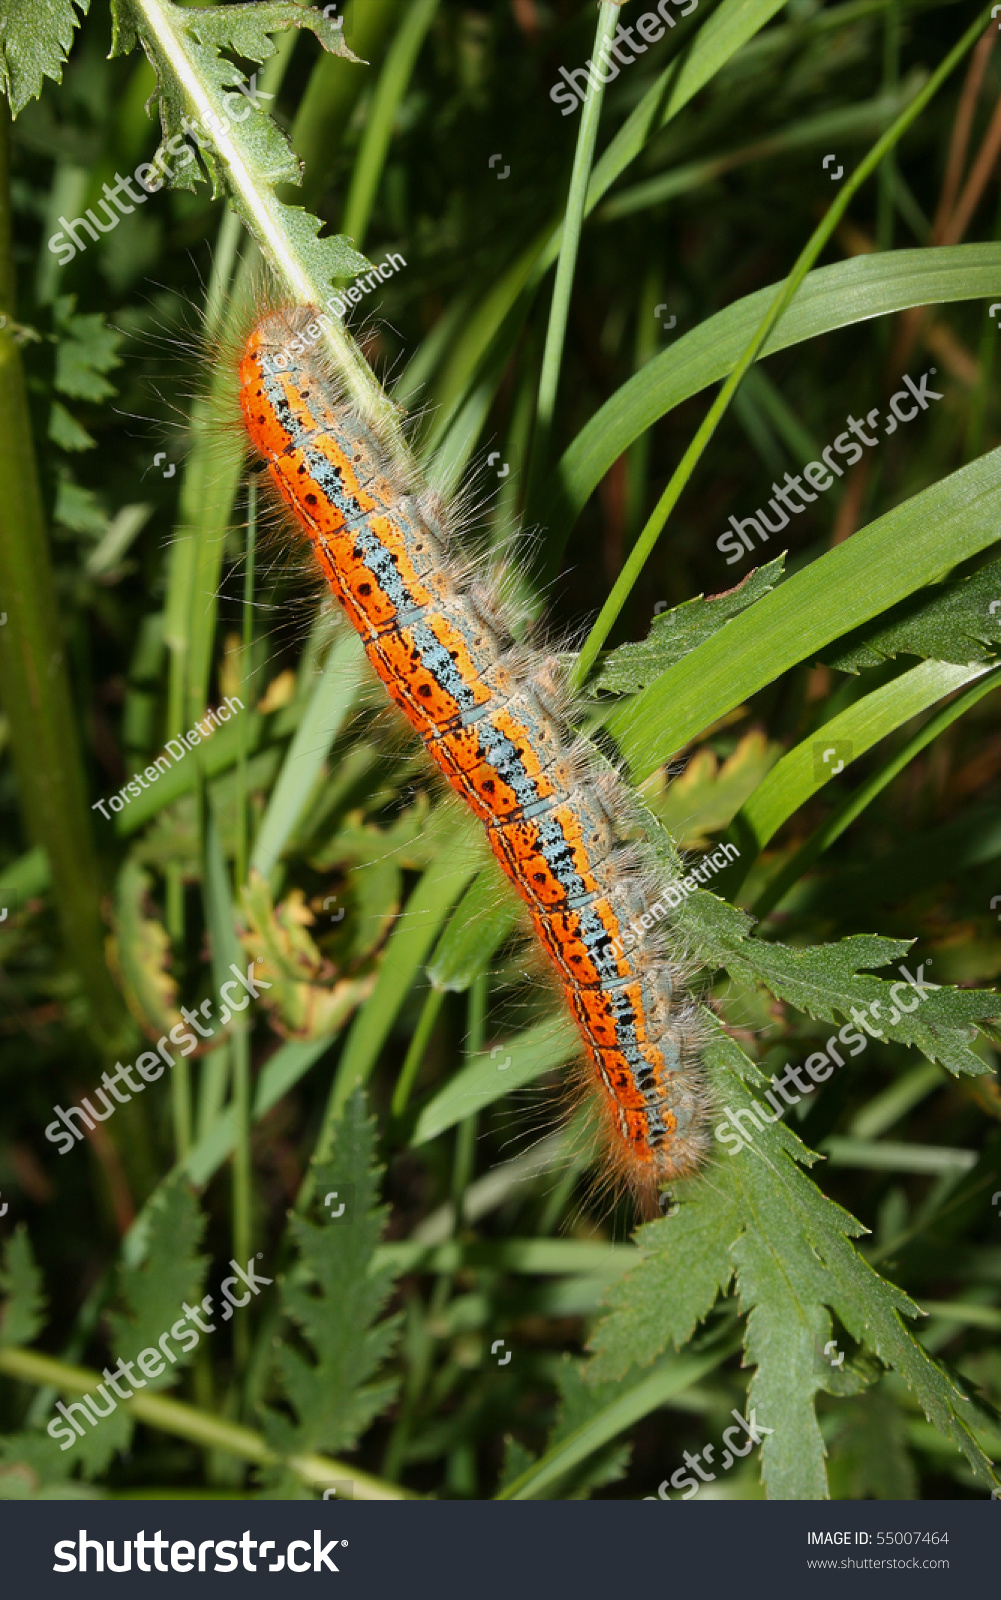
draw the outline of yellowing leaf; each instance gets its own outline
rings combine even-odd
[[[708,747],[698,748],[682,775],[671,782],[660,768],[643,787],[644,799],[683,848],[699,848],[706,844],[709,837],[726,827],[781,754],[781,746],[768,740],[763,731],[756,729],[746,734],[729,757],[721,763]]]
[[[287,899],[274,906],[265,878],[253,871],[242,897],[242,910],[250,929],[241,936],[245,950],[260,963],[256,976],[272,986],[261,994],[262,1003],[270,1010],[272,1026],[284,1037],[309,1038],[332,1033],[344,1022],[346,1010],[364,998],[368,984],[338,978],[337,968],[322,955],[308,930],[317,922],[300,889],[294,889]]]
[[[115,896],[114,929],[106,944],[108,963],[120,986],[128,1009],[151,1039],[161,1036],[183,1020],[177,1006],[177,984],[167,968],[171,953],[169,936],[161,922],[150,913],[149,876],[137,862],[129,858],[120,872]]]

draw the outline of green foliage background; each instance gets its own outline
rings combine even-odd
[[[179,6],[0,0],[0,658],[2,990],[0,1496],[307,1496],[349,1481],[358,1497],[678,1497],[681,1454],[718,1441],[735,1407],[761,1427],[764,1443],[700,1490],[714,1497],[949,1497],[987,1494],[1001,1447],[1001,1147],[997,1017],[1001,624],[1001,419],[993,380],[1001,287],[1001,55],[987,9],[921,0],[706,0],[569,117],[548,90],[638,8],[560,0],[346,0],[344,18],[294,4]],[[638,1231],[631,1203],[597,1194],[585,1128],[553,1116],[575,1036],[531,962],[521,919],[472,823],[442,795],[295,559],[261,527],[237,438],[216,426],[233,363],[192,354],[197,327],[223,352],[264,262],[282,296],[315,301],[396,250],[406,261],[328,352],[372,427],[446,493],[473,469],[481,542],[501,546],[519,518],[531,529],[520,579],[526,609],[579,643],[580,725],[634,780],[664,866],[728,838],[741,856],[678,911],[678,933],[702,965],[716,1107],[761,1107],[768,1082],[868,1007],[878,1037],[737,1155],[723,1148]],[[104,1365],[158,1340],[187,1298],[218,1292],[230,1262],[257,1259],[272,1285],[67,1453],[45,1433],[56,1399],[95,1390]],[[941,400],[886,437],[763,552],[728,568],[716,538],[840,433],[931,368]],[[268,990],[63,1158],[43,1137],[55,1107],[76,1101],[251,963]],[[229,134],[63,268],[46,241],[197,117],[249,105]],[[94,808],[227,694],[247,708],[108,822]],[[902,964],[937,985],[904,1017],[890,993]],[[407,442],[398,402],[427,413]]]

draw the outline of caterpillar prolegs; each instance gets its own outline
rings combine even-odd
[[[430,494],[416,494],[337,387],[311,342],[316,338],[315,308],[301,307],[260,316],[244,347],[240,367],[240,403],[249,439],[311,548],[333,594],[362,638],[367,659],[449,783],[483,823],[494,855],[524,901],[579,1030],[612,1166],[648,1209],[662,1183],[694,1169],[705,1154],[707,1104],[697,1007],[690,998],[686,965],[665,948],[665,931],[644,913],[657,896],[620,824],[626,787],[570,735],[558,673],[550,659],[517,643],[494,594],[455,553],[441,505]]]

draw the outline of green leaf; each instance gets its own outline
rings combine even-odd
[[[274,872],[323,772],[331,748],[358,693],[366,663],[353,632],[343,632],[336,637],[311,694],[270,795],[268,806],[257,832],[250,867],[267,878]]]
[[[857,673],[863,668],[876,666],[903,653],[946,662],[965,664],[993,660],[997,651],[986,647],[1001,645],[1001,561],[992,561],[971,576],[943,583],[908,599],[823,654],[824,663],[843,672]]]
[[[55,310],[55,320],[58,331],[54,383],[57,391],[72,398],[98,403],[116,394],[115,388],[103,375],[122,364],[118,352],[122,334],[108,327],[102,314],[78,314],[73,311],[75,297],[60,297]]]
[[[936,677],[957,672],[969,686],[961,695],[948,698],[934,716],[927,720],[874,772],[852,793],[839,804],[766,882],[764,889],[757,892],[753,908],[756,915],[763,915],[778,903],[806,869],[851,823],[880,792],[923,750],[970,710],[978,701],[994,691],[1001,680],[1001,668],[990,672],[979,666],[958,669],[943,663],[925,662],[915,673],[929,672]],[[830,756],[833,748],[824,740],[814,746],[815,755]],[[789,803],[791,784],[784,786],[784,801]]]
[[[611,1383],[599,1391],[598,1401],[593,1409],[577,1408],[577,1424],[553,1442],[542,1457],[498,1493],[497,1500],[522,1500],[540,1496],[586,1461],[590,1460],[610,1442],[645,1415],[665,1404],[718,1366],[730,1351],[717,1343],[708,1350],[693,1350],[680,1357],[672,1355],[662,1358],[649,1374],[631,1374],[626,1382]]]
[[[498,947],[513,932],[522,916],[524,906],[492,863],[478,873],[466,890],[451,916],[428,967],[428,977],[435,988],[461,992],[468,989],[478,975],[484,972]]]
[[[760,729],[752,729],[739,742],[729,757],[720,762],[708,746],[698,748],[682,774],[673,780],[662,768],[651,775],[642,788],[643,799],[683,849],[702,848],[709,836],[726,827],[750,795],[756,795],[782,747],[769,741]]]
[[[312,31],[325,50],[353,61],[357,59],[348,48],[343,37],[343,19],[329,17],[327,12],[302,4],[302,0],[256,0],[252,4],[218,5],[189,13],[186,19],[187,28],[203,44],[215,50],[227,49],[242,57],[261,63],[277,52],[270,35],[290,27],[304,28]]]
[[[583,1363],[564,1353],[556,1372],[556,1385],[559,1399],[556,1419],[547,1439],[544,1455],[557,1454],[560,1447],[601,1417],[611,1401],[617,1397],[617,1385],[598,1386],[584,1382]],[[632,1445],[613,1443],[596,1448],[576,1469],[569,1468],[567,1477],[560,1486],[559,1499],[586,1499],[590,1491],[621,1478],[628,1468]],[[506,1486],[529,1472],[538,1459],[526,1451],[510,1449],[501,1486]]]
[[[843,1488],[838,1498],[910,1501],[920,1498],[917,1475],[907,1447],[907,1416],[887,1393],[887,1384],[882,1382],[860,1394],[843,1412],[833,1442],[832,1469]]]
[[[91,490],[77,483],[67,470],[59,473],[53,517],[55,521],[73,531],[99,537],[103,536],[108,526],[108,516],[98,496]],[[65,436],[74,439],[91,439],[75,422],[67,413],[63,413],[66,420]],[[90,444],[84,445],[81,441],[75,448],[90,448]],[[58,432],[60,425],[58,421],[55,425]],[[55,401],[53,411],[59,405]]]
[[[16,117],[29,101],[40,96],[45,76],[61,83],[63,68],[72,46],[74,33],[80,22],[76,8],[87,14],[90,0],[6,0],[0,16],[0,84],[9,100],[12,117]]]
[[[742,1311],[747,1313],[746,1356],[756,1369],[747,1398],[765,1435],[760,1457],[770,1497],[807,1499],[827,1496],[823,1444],[813,1408],[817,1392],[843,1393],[866,1381],[862,1368],[844,1379],[823,1359],[833,1311],[853,1338],[903,1377],[929,1419],[966,1457],[981,1482],[994,1482],[990,1462],[957,1411],[963,1396],[900,1320],[918,1313],[914,1302],[870,1268],[851,1241],[864,1231],[861,1225],[822,1194],[798,1166],[816,1159],[782,1123],[766,1123],[742,1149],[717,1158],[702,1175],[673,1185],[678,1213],[639,1229],[640,1263],[608,1291],[609,1314],[592,1335],[594,1381],[621,1380],[637,1356],[648,1365],[671,1343],[684,1340],[696,1320],[707,1315],[720,1289],[734,1277]],[[734,1042],[718,1034],[706,1051],[716,1105],[735,1111],[761,1109],[744,1080],[758,1073]]]
[[[47,434],[50,441],[63,450],[69,452],[82,452],[96,447],[96,441],[90,434],[59,401],[54,400],[50,408]],[[107,520],[101,512],[101,532]],[[89,528],[85,531],[95,531]]]
[[[891,733],[967,683],[976,674],[936,661],[928,661],[859,699],[816,729],[811,738],[801,741],[776,764],[745,805],[738,823],[760,851],[794,812],[830,781],[839,762],[846,767]],[[823,761],[825,750],[835,752],[829,761]]]
[[[126,1257],[119,1268],[119,1289],[125,1310],[108,1315],[116,1355],[133,1361],[143,1348],[157,1348],[158,1342],[184,1314],[184,1302],[198,1304],[209,1259],[197,1254],[206,1222],[191,1187],[180,1177],[175,1175],[162,1184],[143,1212],[145,1252],[141,1263],[135,1264]],[[174,1364],[166,1364],[161,1376],[147,1380],[150,1388],[164,1388],[173,1382]],[[171,1339],[170,1346],[179,1367],[189,1364],[190,1355]]]
[[[659,131],[675,118],[731,57],[780,10],[785,0],[723,0],[653,83],[601,155],[592,172],[586,196],[585,215],[590,215],[604,195]],[[506,364],[506,356],[546,273],[558,257],[562,235],[562,220],[556,217],[528,245],[479,299],[454,343],[448,366],[436,390],[441,410],[429,437],[437,445],[487,367],[497,383]],[[505,347],[505,360],[495,369],[490,350],[496,341]],[[552,521],[548,515],[542,517],[553,536]]]
[[[0,1347],[29,1345],[45,1326],[47,1301],[43,1288],[42,1274],[35,1262],[25,1224],[20,1224],[4,1243],[3,1267],[0,1271],[0,1288],[6,1297],[0,1316]]]
[[[404,1000],[453,905],[480,866],[487,850],[478,824],[468,814],[448,808],[440,853],[424,873],[412,892],[387,943],[374,990],[354,1021],[345,1045],[327,1119],[334,1118],[357,1086],[367,1081]],[[325,1153],[321,1135],[318,1151]]]
[[[505,1095],[572,1059],[581,1049],[579,1031],[569,1019],[557,1016],[541,1022],[471,1060],[424,1106],[418,1118],[411,1142],[414,1146],[424,1143]]]
[[[904,961],[912,942],[859,934],[831,944],[799,949],[747,937],[748,921],[741,912],[704,890],[695,890],[678,913],[679,925],[694,953],[711,969],[722,967],[741,983],[760,982],[774,995],[819,1021],[853,1023],[859,1029],[858,1012],[867,1015],[864,1033],[919,1048],[925,1056],[955,1074],[982,1075],[991,1070],[971,1048],[976,1024],[1001,1012],[1001,996],[992,991],[932,986],[926,962],[907,967],[914,984],[904,975]],[[885,981],[860,969],[883,967],[895,963],[900,975]]]
[[[605,1306],[611,1309],[589,1340],[589,1348],[596,1353],[589,1369],[589,1379],[596,1384],[619,1380],[633,1364],[645,1368],[672,1342],[677,1350],[687,1343],[721,1294],[727,1293],[734,1270],[730,1253],[742,1227],[739,1196],[704,1181],[693,1188],[674,1215],[639,1229],[635,1237],[640,1254],[637,1264],[605,1293]],[[671,1192],[680,1194],[680,1186],[674,1185]]]
[[[781,555],[762,567],[752,569],[734,588],[708,598],[700,595],[656,616],[646,640],[621,646],[606,657],[599,677],[593,687],[598,691],[631,693],[644,688],[670,667],[717,632],[754,602],[771,592],[783,575],[785,558]]]
[[[301,182],[301,167],[282,128],[237,91],[247,83],[238,67],[218,52],[227,47],[260,62],[275,52],[267,35],[291,25],[310,28],[327,51],[354,59],[344,43],[342,31],[317,8],[265,0],[262,4],[200,10],[163,1],[154,6],[145,0],[114,0],[119,23],[112,54],[124,54],[139,41],[157,73],[162,140],[156,155],[165,161],[173,187],[194,190],[200,173],[193,138],[212,184],[213,197],[225,189],[235,211],[274,265],[298,278],[296,299],[309,304],[325,298],[320,289],[336,277],[351,277],[372,267],[342,236],[319,240],[320,219],[277,199],[276,185]]]
[[[296,1266],[280,1280],[282,1310],[300,1332],[302,1343],[284,1343],[278,1355],[278,1373],[295,1418],[267,1412],[267,1437],[284,1454],[314,1449],[339,1451],[352,1448],[370,1423],[394,1399],[395,1380],[372,1382],[393,1348],[399,1330],[399,1316],[377,1321],[392,1291],[393,1270],[373,1267],[373,1259],[388,1211],[377,1204],[379,1171],[374,1165],[375,1124],[365,1114],[362,1092],[352,1095],[334,1131],[330,1158],[314,1167],[317,1222],[298,1215],[290,1218],[289,1231],[297,1256]],[[337,1217],[335,1199],[345,1212]]]
[[[902,503],[788,579],[666,672],[609,718],[607,725],[637,777],[644,776],[703,729],[788,669],[996,541],[1001,523],[1001,449],[997,449]],[[907,561],[898,559],[905,548]]]
[[[782,285],[773,283],[706,319],[650,361],[603,404],[569,446],[553,474],[551,498],[541,507],[540,518],[548,528],[547,559],[556,560],[581,509],[617,458],[663,415],[732,371]],[[1001,291],[1001,246],[992,243],[865,254],[808,273],[796,295],[763,345],[759,359],[824,333],[916,305],[950,303],[981,298]]]
[[[121,988],[129,1010],[145,1031],[155,1036],[166,1033],[183,1020],[177,1006],[177,984],[169,970],[171,951],[169,936],[160,920],[154,914],[150,896],[151,878],[131,856],[123,864],[117,881],[114,908],[114,934],[107,940],[108,962]]]

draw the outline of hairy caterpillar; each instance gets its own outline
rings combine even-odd
[[[343,397],[314,346],[318,333],[316,308],[296,307],[259,316],[240,356],[240,402],[245,429],[337,599],[362,639],[368,660],[448,781],[484,824],[493,853],[525,902],[583,1040],[588,1082],[596,1093],[611,1164],[648,1211],[661,1184],[696,1168],[706,1149],[707,1094],[699,1058],[700,1029],[684,963],[667,952],[663,930],[644,914],[659,889],[644,876],[641,855],[615,820],[629,806],[624,785],[611,773],[599,771],[587,745],[569,735],[558,671],[551,660],[515,641],[495,589],[479,579],[451,548],[445,507],[431,494],[418,494]]]

